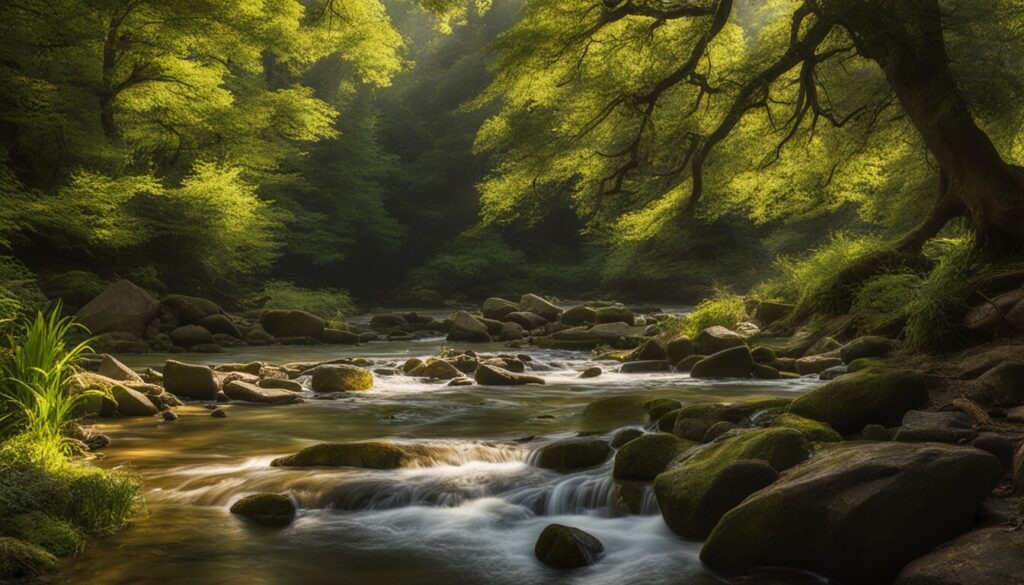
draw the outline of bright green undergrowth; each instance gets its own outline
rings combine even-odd
[[[262,307],[269,309],[296,309],[306,311],[327,320],[344,322],[346,316],[355,312],[355,303],[347,291],[339,289],[328,288],[314,289],[304,288],[285,281],[273,281],[266,286],[260,296],[269,299]]]
[[[738,323],[747,319],[744,300],[741,296],[729,293],[720,292],[715,296],[701,302],[685,319],[680,325],[679,333],[693,337],[708,327],[721,326],[731,329],[735,328]]]
[[[968,299],[972,291],[970,276],[980,269],[978,255],[975,249],[975,239],[970,232],[951,237],[934,239],[927,245],[924,253],[937,262],[913,299],[906,307],[907,323],[904,333],[908,347],[917,350],[938,350],[953,347],[960,338],[962,319],[968,308]]]

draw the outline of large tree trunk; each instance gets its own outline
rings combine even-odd
[[[999,252],[1024,248],[1024,170],[1004,161],[986,133],[979,128],[951,72],[944,39],[938,0],[848,0],[836,3],[843,6],[836,18],[852,33],[860,52],[880,65],[909,118],[920,133],[926,145],[941,167],[946,184],[928,221],[922,227],[937,230],[934,225],[940,216],[955,214],[959,209],[955,202],[961,203],[972,223],[982,246]]]

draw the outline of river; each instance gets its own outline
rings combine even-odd
[[[699,382],[677,373],[618,374],[612,361],[602,363],[605,375],[581,380],[578,372],[596,363],[588,353],[517,348],[548,370],[533,373],[546,378],[547,386],[497,387],[455,387],[398,376],[376,376],[374,389],[339,400],[319,400],[305,391],[306,403],[288,406],[263,406],[234,402],[224,406],[227,418],[212,418],[201,404],[180,408],[177,422],[127,419],[96,425],[112,438],[101,466],[130,469],[142,476],[149,513],[120,534],[93,542],[51,581],[57,583],[184,585],[248,584],[252,585],[367,584],[425,585],[465,583],[512,585],[556,583],[705,585],[719,582],[698,561],[700,543],[681,540],[666,528],[648,492],[641,514],[630,514],[616,507],[610,460],[602,467],[566,475],[538,469],[527,463],[530,451],[550,440],[574,436],[583,407],[599,398],[623,395],[676,398],[683,401],[730,400],[751,396],[793,396],[817,386],[817,380]],[[381,439],[439,447],[446,455],[440,460],[394,471],[272,468],[269,461],[317,442]],[[271,363],[323,360],[347,356],[369,357],[379,366],[436,354],[445,342],[440,338],[407,342],[379,342],[357,347],[265,347],[212,355],[123,356],[132,367],[160,366],[167,357],[202,363],[262,360]],[[552,521],[578,527],[599,537],[607,552],[597,564],[565,575],[543,567],[533,556],[533,544],[542,528]],[[288,492],[300,506],[297,520],[287,529],[266,529],[247,524],[228,513],[231,503],[248,493]],[[501,344],[474,345],[475,351],[510,351]]]

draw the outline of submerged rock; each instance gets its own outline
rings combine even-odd
[[[387,441],[366,441],[364,442],[334,443],[321,443],[303,449],[296,454],[272,460],[271,467],[352,467],[374,469],[397,469],[412,458],[403,447]]]
[[[571,569],[593,564],[597,561],[604,550],[602,543],[595,537],[579,529],[558,524],[550,524],[541,532],[535,545],[535,555],[541,562],[550,567],[558,569]]]
[[[849,434],[861,430],[865,425],[874,423],[889,427],[898,425],[907,411],[923,406],[929,398],[923,377],[917,372],[906,370],[871,368],[843,376],[796,399],[789,408],[791,412],[807,418],[827,423],[840,433]]]
[[[586,368],[580,375],[579,378],[591,378],[598,377],[602,375],[603,371],[600,367],[596,366]]]
[[[230,512],[243,517],[247,520],[256,524],[279,527],[289,525],[294,520],[296,513],[295,505],[287,496],[269,493],[248,495],[234,503],[230,508]]]
[[[643,435],[625,443],[616,454],[613,471],[613,478],[624,480],[651,481],[667,467],[671,462],[688,449],[693,447],[695,443],[683,440],[670,433],[653,433]]]
[[[539,448],[532,456],[533,463],[538,467],[565,473],[596,466],[602,464],[610,457],[612,450],[607,441],[600,439],[584,439],[569,439],[550,443]]]
[[[613,396],[596,400],[586,406],[581,416],[579,431],[585,433],[593,433],[606,432],[624,426],[635,424],[641,424],[647,422],[647,414],[644,396]]]
[[[366,391],[372,388],[374,382],[372,372],[363,368],[345,364],[318,365],[313,371],[311,382],[311,387],[314,392]]]
[[[998,459],[977,449],[940,445],[917,445],[889,442],[860,444],[829,449],[785,474],[781,480],[755,493],[721,519],[706,542],[700,556],[709,567],[726,575],[736,575],[761,566],[787,567],[815,572],[840,582],[867,585],[890,582],[907,563],[971,527],[977,509],[996,484],[1001,472]]]
[[[476,383],[483,385],[502,386],[510,386],[532,384],[545,384],[545,381],[541,378],[533,376],[518,374],[496,366],[483,363],[479,363],[473,376]]]

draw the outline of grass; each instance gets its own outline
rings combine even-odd
[[[924,283],[921,277],[912,272],[899,272],[879,275],[867,281],[856,293],[851,307],[850,314],[858,328],[862,333],[881,334],[891,333],[895,330],[902,329],[908,314],[908,309],[917,297]]]
[[[937,262],[906,309],[908,317],[904,333],[908,348],[923,351],[947,349],[956,345],[957,340],[961,339],[963,317],[969,307],[968,299],[972,291],[970,277],[978,268],[979,261],[976,250],[975,238],[969,232],[953,237],[932,239],[924,253]]]
[[[703,330],[716,325],[732,329],[740,322],[748,319],[746,312],[744,298],[738,295],[721,292],[715,296],[704,300],[687,316],[683,322],[674,327],[681,334],[694,337]]]
[[[355,313],[355,303],[347,291],[329,288],[319,289],[307,289],[285,281],[274,281],[267,284],[260,296],[268,299],[262,308],[271,309],[303,310],[318,316],[328,321],[344,323],[346,316]]]

